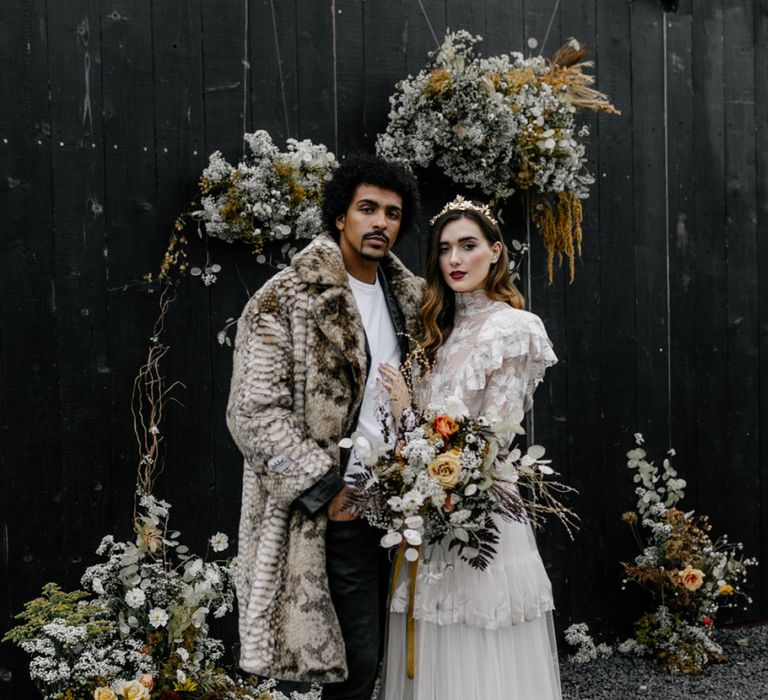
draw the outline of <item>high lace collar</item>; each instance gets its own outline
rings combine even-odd
[[[488,297],[484,289],[478,289],[471,292],[455,293],[456,313],[457,316],[466,316],[480,314],[489,311],[497,305],[505,306],[504,302],[495,301]]]

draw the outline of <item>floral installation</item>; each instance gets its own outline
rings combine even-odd
[[[736,606],[739,600],[752,603],[743,588],[749,567],[757,564],[756,559],[743,557],[743,544],[729,542],[727,534],[713,540],[710,534],[712,529],[707,516],[680,510],[675,505],[683,498],[686,483],[672,466],[669,457],[674,456],[674,449],[663,459],[661,468],[646,459],[642,435],[635,437],[637,446],[627,453],[627,467],[635,473],[637,512],[627,512],[622,517],[632,530],[641,552],[631,563],[622,563],[626,576],[624,583],[632,581],[649,591],[657,605],[655,611],[644,614],[635,624],[635,640],[638,646],[655,656],[667,670],[684,674],[697,673],[709,662],[723,659],[722,648],[712,639],[719,610]]]
[[[203,221],[208,235],[230,242],[240,240],[249,244],[257,255],[262,253],[267,242],[279,243],[284,257],[290,258],[295,251],[292,242],[312,239],[320,230],[321,213],[320,208],[323,186],[337,164],[334,154],[321,144],[317,145],[308,140],[287,139],[287,151],[281,152],[264,129],[243,135],[249,150],[240,162],[233,166],[217,150],[211,155],[200,179],[201,209],[192,214]],[[211,270],[201,269],[198,274],[202,276],[216,274],[215,266],[207,265]]]
[[[413,166],[426,167],[434,163],[452,182],[482,191],[496,205],[518,191],[529,193],[529,214],[541,230],[548,253],[548,276],[552,282],[554,253],[569,258],[571,283],[574,277],[575,251],[581,248],[583,215],[581,201],[587,197],[594,178],[586,168],[586,140],[590,133],[587,126],[576,127],[575,114],[582,109],[618,113],[605,95],[593,89],[594,77],[583,72],[593,64],[584,60],[587,51],[572,38],[549,60],[539,56],[527,58],[517,52],[482,58],[475,53],[475,46],[482,38],[463,31],[448,33],[439,49],[431,54],[427,66],[415,76],[399,82],[390,100],[389,122],[385,132],[377,138],[377,152],[384,157],[402,160]]]
[[[209,635],[208,618],[221,618],[232,609],[234,596],[228,564],[193,556],[168,527],[169,504],[150,495],[141,496],[135,541],[117,542],[111,534],[104,537],[96,552],[106,560],[87,569],[80,580],[84,590],[64,594],[55,583],[45,585],[42,597],[29,602],[17,618],[25,622],[8,632],[4,639],[16,643],[31,656],[30,675],[45,698],[62,699],[92,697],[102,700],[118,697],[129,699],[174,697],[173,693],[184,692],[186,697],[198,697],[210,692],[227,690],[233,683],[218,664],[224,652],[223,644]],[[227,540],[220,532],[209,541],[213,551],[224,551]]]
[[[269,264],[281,270],[293,256],[301,242],[311,240],[322,230],[320,209],[324,184],[338,164],[333,153],[324,145],[305,140],[287,139],[286,151],[280,151],[266,130],[243,134],[248,150],[237,165],[230,164],[218,150],[212,153],[199,181],[199,199],[190,203],[185,211],[177,216],[158,273],[146,273],[143,280],[149,284],[171,284],[186,274],[198,278],[206,287],[215,284],[222,269],[221,265],[212,261],[207,246],[206,235],[229,242],[242,241],[250,246],[258,264]],[[191,265],[187,251],[190,240],[188,232],[196,227],[198,237],[206,242],[205,263]]]
[[[374,526],[387,530],[380,543],[385,548],[398,547],[406,561],[416,562],[427,546],[441,542],[474,568],[485,569],[493,558],[498,540],[498,529],[494,515],[509,520],[529,520],[536,524],[544,513],[556,514],[569,530],[577,516],[557,500],[554,494],[573,490],[557,482],[544,478],[555,474],[540,445],[531,445],[524,454],[519,447],[508,450],[506,436],[525,433],[520,425],[513,422],[492,425],[484,418],[473,418],[459,398],[454,397],[441,406],[430,404],[423,413],[410,409],[403,414],[395,447],[391,446],[388,434],[382,447],[375,449],[365,437],[356,433],[340,442],[340,447],[353,448],[365,470],[355,478],[363,499],[356,506]]]

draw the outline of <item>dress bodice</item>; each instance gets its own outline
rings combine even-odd
[[[483,289],[472,292],[456,294],[456,309],[454,327],[446,341],[439,349],[431,376],[429,401],[438,404],[452,396],[460,397],[473,416],[483,416],[492,421],[511,419],[518,421],[531,406],[533,393],[548,367],[557,361],[542,321],[535,315],[489,298]]]

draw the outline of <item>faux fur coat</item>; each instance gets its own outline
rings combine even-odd
[[[344,643],[329,593],[325,556],[325,535],[327,519],[323,509],[311,517],[296,506],[296,500],[330,474],[336,479],[340,468],[339,441],[352,432],[365,387],[367,368],[364,330],[337,243],[324,233],[294,257],[292,264],[267,282],[250,300],[239,319],[226,423],[245,458],[239,543],[235,582],[238,597],[241,649],[240,666],[250,673],[287,680],[340,681],[347,676]],[[401,310],[409,336],[417,337],[417,312],[422,293],[422,280],[414,276],[390,253],[380,267]]]

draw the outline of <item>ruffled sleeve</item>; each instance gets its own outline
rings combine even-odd
[[[523,413],[531,409],[533,393],[542,379],[547,368],[558,362],[542,321],[533,314],[525,311],[508,308],[497,312],[488,317],[478,335],[476,346],[464,366],[466,387],[471,391],[482,392],[482,404],[481,413],[491,420],[521,419]]]

